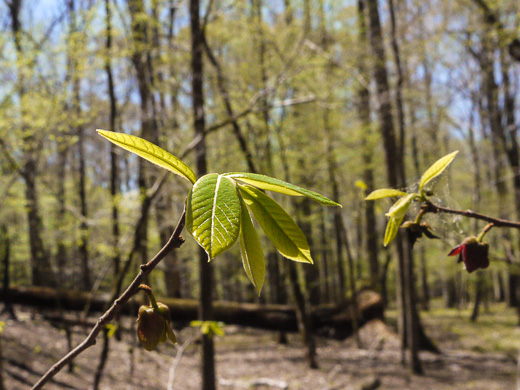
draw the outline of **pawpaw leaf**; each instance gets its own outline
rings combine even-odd
[[[188,195],[186,217],[186,227],[200,245],[208,254],[210,260],[231,247],[236,241],[240,232],[241,211],[240,200],[235,183],[231,179],[215,173],[203,176],[196,182]]]
[[[278,203],[258,189],[254,187],[242,185],[238,185],[239,191],[247,206],[252,212],[255,218],[267,236],[281,254],[288,259],[299,262],[313,263],[307,239],[299,227]]]

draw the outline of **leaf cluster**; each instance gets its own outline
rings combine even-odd
[[[430,166],[423,174],[419,182],[418,192],[409,193],[394,189],[379,189],[371,192],[364,200],[376,200],[391,197],[398,198],[385,215],[389,218],[385,232],[384,243],[385,247],[393,241],[412,202],[417,201],[423,202],[427,200],[429,193],[425,190],[425,186],[442,173],[449,165],[459,152],[455,151],[443,157]],[[420,221],[416,221],[418,224]]]
[[[277,249],[281,255],[291,260],[306,263],[313,263],[308,242],[304,234],[295,222],[277,202],[262,191],[267,190],[293,196],[304,196],[324,205],[331,206],[342,206],[320,194],[271,177],[252,173],[234,172],[221,174],[211,173],[198,179],[189,166],[168,152],[150,142],[135,136],[102,130],[98,130],[99,134],[111,142],[135,154],[190,181],[193,185],[188,194],[186,209],[186,227],[197,242],[207,252],[209,261],[232,247],[239,237],[243,268],[259,295],[265,279],[265,260],[259,239],[253,224],[251,213],[267,236]]]

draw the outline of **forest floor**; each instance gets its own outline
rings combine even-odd
[[[289,345],[281,345],[276,342],[276,333],[233,326],[225,326],[225,336],[216,339],[218,388],[222,390],[237,389],[299,389],[342,390],[375,389],[378,382],[380,389],[468,389],[497,390],[514,389],[516,381],[516,358],[520,345],[520,328],[516,326],[517,318],[513,310],[496,304],[488,311],[484,311],[475,324],[468,321],[469,310],[434,309],[422,315],[428,333],[442,350],[442,354],[421,353],[425,375],[412,375],[400,365],[400,355],[397,337],[390,327],[377,320],[363,328],[361,333],[364,349],[357,349],[353,340],[340,341],[318,338],[318,356],[320,368],[314,371],[307,367],[302,346],[297,335],[289,335]],[[162,343],[157,352],[148,353],[137,346],[133,332],[125,333],[122,341],[111,338],[109,361],[101,385],[101,389],[170,389],[183,390],[200,389],[199,362],[199,347],[194,340],[198,330],[187,328],[177,334],[182,349]],[[26,389],[67,351],[66,335],[27,309],[16,306],[18,321],[9,320],[5,314],[0,317],[6,324],[1,335],[4,377],[7,389]],[[77,358],[72,374],[65,367],[45,389],[90,389],[99,359],[102,343],[100,339],[98,344]],[[80,342],[86,335],[86,329],[74,329],[73,344]],[[133,328],[135,320],[127,319],[124,326]],[[390,324],[396,317],[390,310],[388,317]]]

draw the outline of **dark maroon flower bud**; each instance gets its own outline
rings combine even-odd
[[[176,344],[176,339],[170,324],[170,314],[167,306],[159,302],[156,309],[150,306],[144,305],[140,307],[137,322],[138,322],[137,331],[138,338],[141,344],[146,350],[151,351],[155,349],[159,343],[164,343],[168,338],[172,343]]]
[[[475,237],[468,237],[459,245],[453,248],[447,256],[452,256],[459,255],[458,263],[464,262],[466,270],[470,273],[480,268],[483,269],[487,268],[491,264],[488,257],[489,245],[485,243],[478,242]]]

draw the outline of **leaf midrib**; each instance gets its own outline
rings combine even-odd
[[[219,188],[221,179],[221,175],[218,175],[216,184],[215,189],[215,193],[213,201],[212,209],[211,228],[211,233],[210,238],[211,236],[210,245],[210,255],[213,256],[213,242],[215,235],[214,229],[215,225],[215,216],[217,203],[218,193]]]

